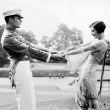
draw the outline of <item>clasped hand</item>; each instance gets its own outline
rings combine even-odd
[[[65,55],[64,51],[52,51],[51,54],[54,54],[52,55],[59,57],[57,56],[61,57],[65,57]]]

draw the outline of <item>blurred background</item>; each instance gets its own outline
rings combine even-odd
[[[89,25],[96,20],[100,20],[104,21],[107,26],[105,33],[106,39],[110,40],[110,11],[109,13],[110,7],[110,0],[18,0],[0,0],[0,41],[4,28],[5,24],[4,19],[2,13],[5,11],[18,8],[22,10],[22,15],[24,18],[21,27],[18,31],[26,40],[42,47],[47,48],[51,50],[58,50],[56,51],[64,50],[71,46],[77,46],[83,43],[85,43],[93,39],[90,33]],[[31,59],[31,65],[30,65],[34,79],[36,94],[37,106],[37,110],[74,110],[78,109],[75,103],[74,98],[75,86],[74,84],[75,78],[73,74],[71,74],[71,69],[67,64],[67,60],[63,59],[58,62],[51,61],[50,63],[46,64],[35,59]],[[11,105],[6,105],[7,101],[10,102],[14,102],[11,107],[17,107],[15,99],[9,94],[13,93],[7,90],[11,90],[9,81],[8,77],[9,65],[9,61],[8,57],[2,48],[0,42],[0,99],[0,107],[3,108],[3,102],[5,107],[9,107]],[[106,65],[104,77],[103,82],[104,80],[103,93],[103,102],[107,104],[106,108],[110,103],[110,98],[108,97],[110,92],[110,53],[108,50],[107,54]],[[102,65],[103,59],[99,66],[97,71],[98,83],[98,87],[99,87],[101,71],[102,71]],[[103,109],[106,110],[108,109]]]

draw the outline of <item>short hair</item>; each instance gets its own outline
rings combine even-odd
[[[9,17],[10,18],[14,19],[15,16],[21,17],[18,15],[10,15],[12,16],[7,16],[4,18],[6,23],[10,22],[9,21]]]
[[[9,21],[9,18],[13,18],[12,19],[14,18],[13,14],[12,16],[7,16],[4,18],[6,23],[10,22]]]
[[[105,31],[106,26],[104,22],[102,21],[96,21],[92,23],[89,27],[89,28],[94,27],[94,28],[98,33],[99,34]]]

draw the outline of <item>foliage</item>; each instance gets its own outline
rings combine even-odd
[[[47,36],[43,36],[41,40],[41,44],[46,48],[50,48],[52,46],[51,42],[51,38]]]
[[[42,44],[43,45],[49,48],[52,48],[54,50],[59,50],[57,51],[61,50],[64,50],[69,47],[72,46],[77,46],[82,43],[83,43],[83,39],[82,41],[83,36],[81,31],[75,28],[69,29],[66,25],[62,24],[58,27],[58,28],[56,32],[52,35],[51,40],[48,36],[44,36],[44,40],[41,41],[43,41]],[[107,51],[106,64],[106,65],[110,65],[110,42],[109,45],[109,51]],[[102,61],[100,63],[102,66],[103,62],[103,58]],[[66,61],[61,61],[64,62]],[[46,46],[47,45],[49,46]]]
[[[57,31],[51,36],[52,37],[44,36],[42,37],[41,42],[44,47],[54,50],[61,51],[59,50],[64,50],[69,47],[72,46],[77,46],[83,42],[82,37],[83,37],[82,32],[75,28],[69,29],[66,25],[62,24],[58,27]],[[67,61],[66,59],[62,59],[59,63],[66,63]]]
[[[106,57],[106,62],[105,63],[106,65],[110,65],[110,43],[109,41],[108,49]]]
[[[110,51],[107,51],[106,61],[106,65],[110,65]]]
[[[105,65],[110,65],[110,43],[109,41],[108,48],[106,56]],[[101,66],[103,64],[103,60],[105,59],[102,59],[100,63]]]
[[[62,24],[58,27],[58,29],[52,36],[51,41],[52,47],[50,48],[57,50],[64,50],[69,47],[72,46],[76,46],[82,43],[83,42],[82,38],[83,36],[81,32],[80,30],[79,32],[79,30],[75,28],[69,29],[66,25]]]
[[[35,36],[32,31],[25,32],[27,31],[24,30],[20,30],[18,31],[23,38],[24,36],[24,40],[25,39],[29,42],[36,44],[39,42],[35,39]]]
[[[8,60],[6,52],[4,50],[1,45],[1,42],[0,43],[0,67],[2,67],[7,64],[9,64],[9,60]],[[1,37],[3,33],[4,29],[4,25],[0,26],[0,41],[1,41]]]

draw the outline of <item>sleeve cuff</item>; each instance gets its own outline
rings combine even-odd
[[[50,51],[49,50],[48,56],[46,62],[48,63],[50,59],[51,55]]]

